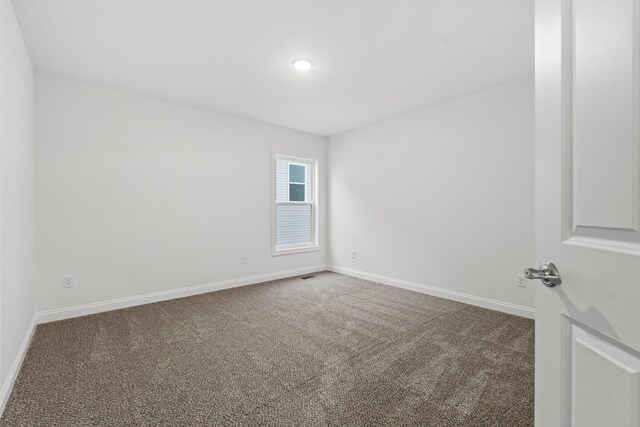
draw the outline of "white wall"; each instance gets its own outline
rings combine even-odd
[[[515,286],[515,275],[530,265],[537,265],[533,257],[534,220],[533,216],[534,166],[534,105],[533,78],[528,78],[394,118],[369,126],[332,137],[329,141],[329,173],[330,263],[337,266],[527,307],[533,307],[533,282],[523,289]],[[357,259],[351,259],[351,249],[357,250]]]
[[[38,310],[49,310],[250,276],[326,264],[325,233],[321,234],[322,251],[271,257],[272,151],[301,153],[320,160],[320,204],[324,201],[326,139],[322,137],[65,79],[38,74],[36,78],[36,171],[38,254]],[[63,274],[75,274],[76,288],[62,289]],[[325,230],[325,210],[321,209],[320,227]],[[241,265],[241,255],[249,255],[249,265]]]
[[[315,156],[321,161],[321,183],[326,179],[326,138],[38,73],[36,80],[37,166],[38,310],[45,311],[238,278],[326,264],[328,254],[333,265],[533,308],[533,282],[525,289],[515,287],[515,274],[533,264],[533,79],[524,79],[329,138],[330,246],[322,234],[323,251],[271,257],[271,157],[273,150]],[[62,275],[75,274],[76,288],[62,289]],[[249,265],[241,266],[240,256],[249,255]],[[351,259],[351,249],[357,249],[358,259]],[[322,211],[322,230],[326,229]]]
[[[0,0],[1,34],[0,87],[0,285],[0,377],[4,393],[0,398],[4,399],[10,372],[19,355],[19,349],[28,334],[34,313],[35,234],[34,215],[34,114],[33,71],[10,0]]]

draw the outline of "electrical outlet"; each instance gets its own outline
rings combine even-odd
[[[355,249],[353,249],[351,253],[351,257],[352,259],[356,259],[357,258],[357,254]]]
[[[63,287],[66,288],[70,288],[74,287],[74,276],[72,275],[67,275],[63,276]]]
[[[516,277],[516,283],[517,287],[519,287],[526,288],[527,284],[525,276],[522,274],[517,274]]]
[[[241,258],[241,265],[247,265],[248,263],[248,257],[247,255],[243,255]]]

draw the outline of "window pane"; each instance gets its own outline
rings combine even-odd
[[[305,183],[305,166],[301,165],[291,164],[289,166],[289,180],[290,182],[301,183]]]
[[[289,184],[289,201],[305,201],[305,185],[303,184]]]
[[[312,207],[308,205],[294,206],[288,205],[278,205],[276,208],[276,246],[300,244],[312,244]]]

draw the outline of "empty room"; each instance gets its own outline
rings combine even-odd
[[[0,426],[438,426],[639,427],[640,421],[640,2],[636,0],[340,0],[0,0]]]

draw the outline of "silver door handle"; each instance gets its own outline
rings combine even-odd
[[[553,287],[562,283],[559,272],[557,268],[553,262],[547,261],[539,268],[541,269],[528,268],[524,270],[525,277],[528,279],[540,279],[545,286],[549,287]]]

